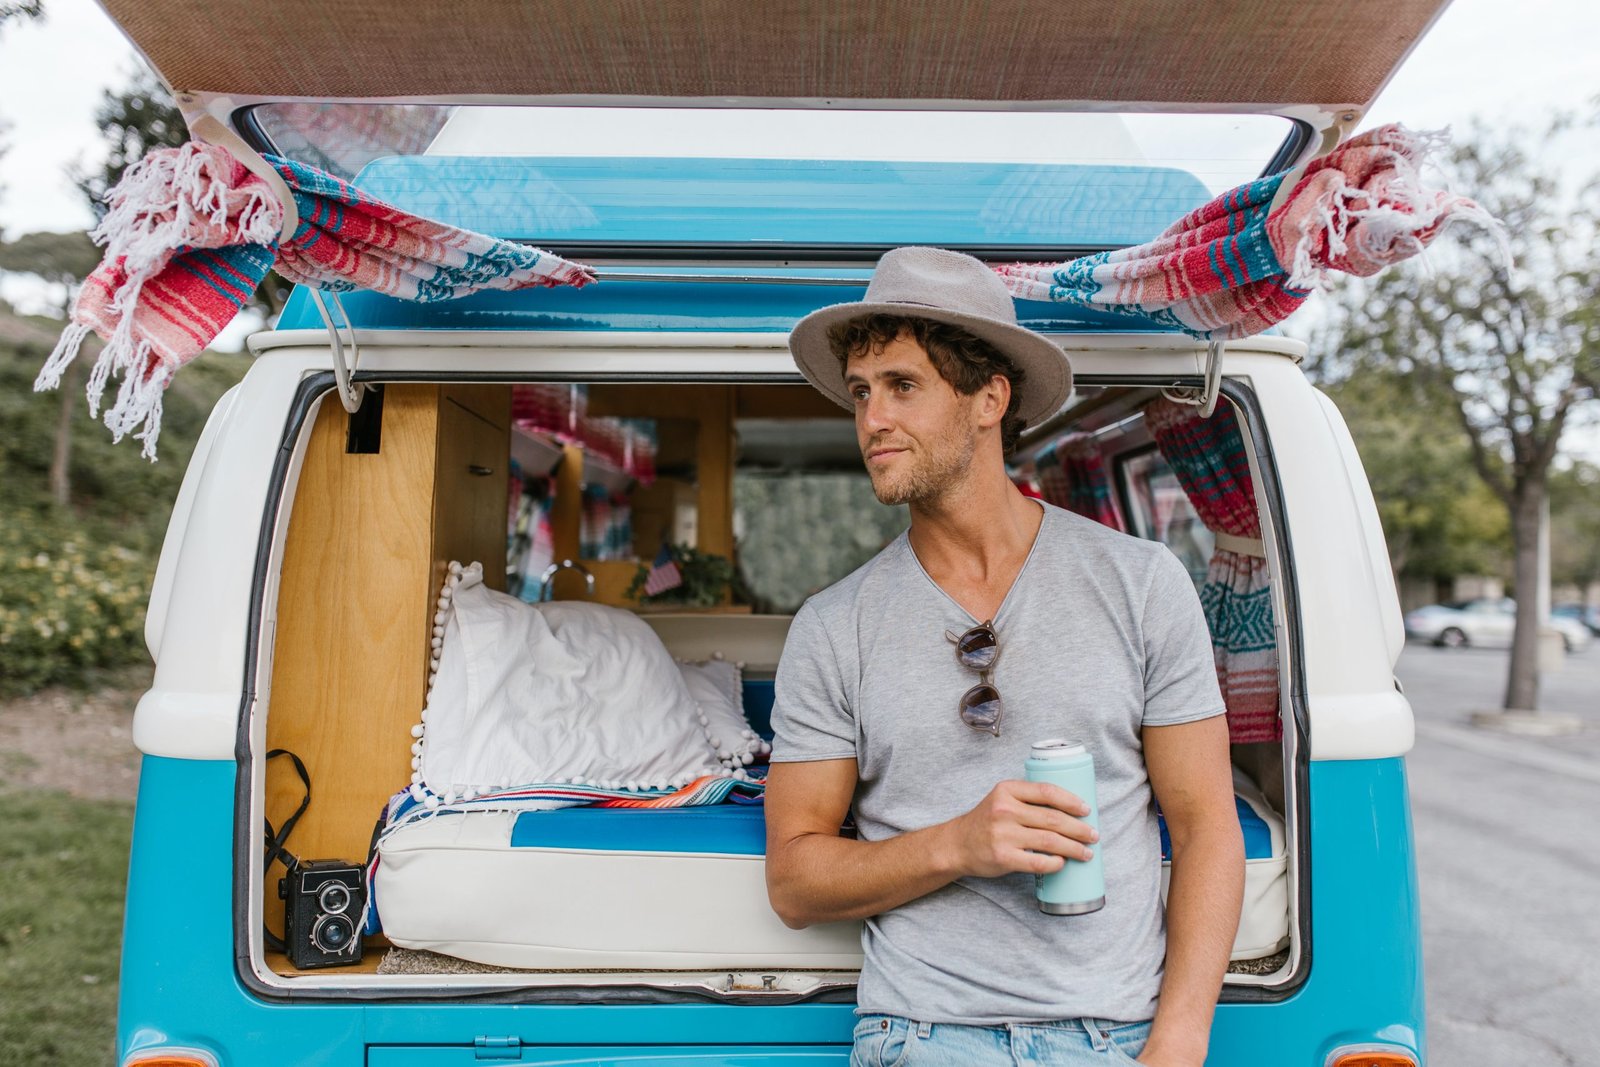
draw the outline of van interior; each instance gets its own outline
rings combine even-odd
[[[282,748],[303,760],[315,797],[286,843],[295,857],[366,862],[382,932],[367,935],[361,960],[350,966],[300,972],[262,940],[261,930],[282,931],[281,861],[251,885],[249,945],[257,976],[280,987],[636,987],[646,994],[849,996],[859,959],[855,928],[788,931],[771,913],[762,890],[759,789],[710,808],[470,810],[419,771],[422,729],[453,581],[476,562],[483,586],[522,604],[592,602],[636,613],[678,661],[733,663],[738,708],[753,735],[769,738],[772,683],[788,622],[803,600],[861,565],[907,526],[906,510],[879,504],[863,469],[850,415],[798,381],[588,381],[374,383],[352,416],[329,393],[303,425],[275,572],[276,616],[254,762],[257,810],[240,827],[262,856],[262,816],[280,826],[305,792],[290,763],[263,757]],[[1245,641],[1217,628],[1249,624],[1257,647],[1283,633],[1271,616],[1270,530],[1246,420],[1225,396],[1210,420],[1151,384],[1081,384],[1065,411],[1027,434],[1010,462],[1024,492],[1167,546],[1189,567],[1212,623],[1220,663]],[[1249,646],[1227,691],[1242,825],[1260,836],[1229,983],[1271,985],[1290,972],[1297,952],[1294,819],[1284,819],[1287,790],[1281,662]],[[1184,470],[1209,464],[1211,492],[1231,462],[1239,476],[1221,524]],[[1257,589],[1216,592],[1220,548],[1254,570]],[[760,781],[760,744],[723,765],[742,788]],[[518,918],[495,946],[469,927],[495,908]],[[670,558],[681,584],[651,596],[645,581]],[[1253,598],[1267,615],[1239,622],[1239,602]],[[637,828],[674,827],[665,844]],[[610,785],[654,796],[648,781]]]

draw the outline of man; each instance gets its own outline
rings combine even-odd
[[[1071,371],[1059,347],[1018,325],[1005,285],[977,260],[945,250],[905,247],[882,257],[862,303],[825,308],[801,320],[790,337],[795,360],[812,385],[854,412],[859,445],[879,500],[909,506],[911,529],[856,572],[808,600],[795,616],[778,671],[773,762],[767,788],[768,884],[773,908],[789,926],[865,919],[853,1063],[950,1065],[1137,1062],[1164,1067],[1200,1067],[1242,903],[1243,845],[1234,809],[1222,702],[1201,607],[1187,572],[1164,546],[1130,537],[1020,494],[1003,468],[1021,430],[1053,414],[1070,395]],[[1065,789],[1018,780],[1033,741],[1064,737],[1085,743],[1096,760],[1099,837],[1082,821],[1088,806]],[[1103,861],[1107,903],[1094,913],[1061,917],[1040,912],[1032,878],[1099,850]],[[958,660],[951,639],[983,624],[1000,653],[982,677]],[[1165,917],[1159,896],[1160,848],[1152,791],[1168,821],[1174,865]],[[840,836],[846,813],[853,812],[857,837]]]

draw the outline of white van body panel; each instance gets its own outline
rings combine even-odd
[[[184,483],[194,485],[189,506],[174,511],[158,572],[152,611],[160,616],[147,635],[157,662],[153,683],[136,708],[132,730],[134,744],[145,754],[193,759],[232,759],[244,691],[244,672],[252,578],[272,470],[295,389],[306,368],[287,361],[257,361],[232,393],[232,401],[216,409],[205,432],[213,436],[207,448],[198,449]]]
[[[1372,508],[1370,490],[1358,465],[1350,467],[1319,395],[1299,373],[1276,373],[1260,359],[1251,362],[1249,373],[1268,429],[1284,502],[1300,609],[1301,639],[1307,688],[1311,759],[1367,759],[1404,755],[1414,744],[1414,722],[1408,702],[1395,690],[1393,668],[1398,652],[1392,647],[1390,615],[1398,615],[1398,604],[1385,555],[1381,571],[1376,568],[1362,507]]]
[[[326,333],[304,330],[257,334],[248,344],[260,357],[208,426],[209,446],[199,450],[184,485],[191,498],[175,512],[158,575],[160,617],[148,632],[157,658],[156,681],[135,712],[134,741],[146,754],[195,759],[233,759],[243,696],[251,587],[277,449],[300,380],[330,367]],[[1368,759],[1403,755],[1414,743],[1413,715],[1392,681],[1398,607],[1380,539],[1373,545],[1371,491],[1317,394],[1297,367],[1304,345],[1271,336],[1230,343],[1223,367],[1228,377],[1247,380],[1259,399],[1284,500],[1291,568],[1295,577],[1308,688],[1312,759]],[[624,333],[357,331],[361,371],[380,376],[521,375],[796,376],[783,333]],[[1058,338],[1081,376],[1196,377],[1204,372],[1205,346],[1177,336],[1075,334]],[[262,610],[260,664],[270,664],[277,575],[270,573]],[[278,542],[270,558],[279,557],[286,511],[272,516]],[[291,468],[282,507],[288,509],[295,482]]]
[[[190,516],[198,486],[220,427],[226,420],[240,389],[236,384],[220,397],[207,419],[191,456],[172,509],[147,604],[144,632],[147,648],[153,660],[159,660],[164,627],[170,603],[175,570],[182,553],[182,545],[188,529]]]

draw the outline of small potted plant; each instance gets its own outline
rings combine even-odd
[[[734,568],[731,560],[721,555],[700,552],[686,544],[665,545],[652,564],[641,564],[625,594],[645,607],[669,606],[696,609],[707,609],[722,604],[734,580]]]

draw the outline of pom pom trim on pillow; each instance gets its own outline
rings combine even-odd
[[[428,729],[429,708],[438,679],[447,628],[458,588],[467,576],[481,582],[482,564],[463,565],[458,561],[450,561],[436,602],[432,628],[426,700],[418,723],[410,728],[411,776],[409,794],[429,809],[490,795],[486,788],[446,786],[442,791],[424,780],[423,761]],[[649,781],[615,777],[560,777],[548,783],[499,782],[494,792],[525,791],[534,786],[569,785],[651,796],[665,796],[685,787],[701,776],[681,773],[670,780]],[[715,757],[718,747],[712,740],[717,736],[708,716],[701,712],[699,723],[709,752]],[[728,777],[740,781],[751,781],[743,767],[730,761],[718,760],[728,772]]]
[[[771,746],[750,725],[744,710],[742,683],[744,663],[727,661],[722,652],[713,652],[709,660],[677,659],[679,666],[700,709],[699,721],[705,729],[721,763],[732,772],[762,761],[770,754]],[[709,707],[686,668],[696,671],[696,677],[714,690],[715,706]],[[726,685],[703,668],[725,668],[729,675]]]

